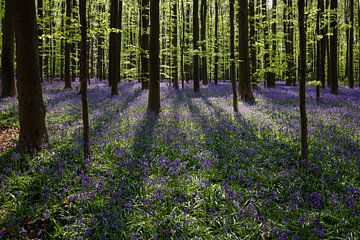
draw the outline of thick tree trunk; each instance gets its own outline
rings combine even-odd
[[[65,45],[65,89],[68,88],[72,88],[71,83],[70,63],[71,44],[66,38]],[[67,32],[69,29],[71,24],[71,20],[70,22],[72,7],[71,0],[66,0],[66,24]]]
[[[173,50],[172,57],[173,57],[172,61],[172,65],[173,69],[172,74],[173,86],[175,89],[179,89],[178,72],[178,52],[177,47],[178,43],[177,39],[178,37],[177,30],[178,32],[177,23],[177,1],[175,0],[173,4],[172,5],[172,20],[173,24],[172,35],[172,44]]]
[[[237,94],[236,77],[236,73],[235,54],[235,39],[234,34],[235,36],[234,17],[234,1],[236,0],[230,0],[229,5],[230,3],[230,59],[231,63],[230,70],[230,77],[232,85],[233,97],[233,108],[234,112],[238,113],[238,101]]]
[[[200,92],[199,72],[199,51],[198,47],[199,35],[199,24],[198,5],[198,0],[193,0],[193,48],[194,52],[193,57],[193,68],[194,92]]]
[[[45,124],[45,108],[43,100],[39,67],[38,40],[38,36],[35,5],[35,0],[30,0],[26,1],[20,0],[14,0],[16,12],[14,10],[15,20],[16,46],[17,74],[17,83],[19,107],[20,133],[18,145],[19,149],[38,149],[46,146],[48,141],[47,132]]]
[[[206,42],[207,40],[206,35],[207,29],[206,31],[207,23],[207,0],[201,0],[201,47],[202,56],[201,59],[201,79],[204,85],[207,85],[208,83],[208,79],[207,58],[207,46]]]
[[[331,14],[331,21],[330,25],[333,34],[330,37],[330,43],[329,70],[330,92],[337,95],[338,93],[338,45],[337,47],[338,38],[337,13],[337,6],[338,8],[337,0],[331,0],[330,4]]]
[[[148,54],[149,48],[149,0],[142,0],[141,13],[142,28],[141,41],[140,40],[141,48],[141,71],[142,89],[148,89],[149,87],[149,58]]]
[[[90,153],[90,148],[89,125],[88,101],[87,92],[87,77],[88,79],[87,73],[88,69],[87,60],[87,29],[86,4],[86,0],[80,0],[79,3],[80,20],[81,28],[80,56],[80,77],[81,89],[82,107],[83,129],[83,137],[84,159],[89,160],[91,156]]]
[[[118,95],[118,84],[120,81],[120,68],[121,36],[121,32],[110,32],[109,59],[109,82],[111,89],[111,95],[113,96]],[[119,31],[121,30],[122,12],[122,1],[116,0],[112,0],[111,5],[111,16],[110,27]]]
[[[3,29],[2,44],[2,58],[1,62],[2,76],[2,82],[1,97],[14,97],[16,94],[15,80],[14,71],[14,34],[15,36],[14,27],[14,16],[15,12],[14,5],[14,0],[5,0],[5,12]]]
[[[239,0],[238,24],[239,30],[239,42],[238,40],[239,48],[239,61],[240,59],[239,68],[239,91],[240,97],[242,101],[251,102],[255,100],[253,94],[250,79],[249,65],[248,30],[248,0]]]
[[[160,112],[160,29],[159,4],[159,0],[150,0],[150,19],[151,23],[150,28],[150,44],[149,48],[150,64],[150,80],[149,93],[148,106],[148,110],[153,112],[157,114]]]
[[[304,19],[305,19],[304,14],[304,0],[298,0],[298,5],[299,15],[298,19],[299,31],[299,36],[300,40],[299,45],[300,51],[299,84],[300,113],[301,123],[301,162],[306,163],[308,159],[308,137],[307,124],[306,101],[306,35]]]

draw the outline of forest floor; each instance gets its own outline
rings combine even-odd
[[[166,84],[161,84],[162,100],[162,111],[158,118],[146,112],[147,92],[141,91],[140,84],[125,82],[119,85],[120,95],[111,99],[106,82],[93,82],[89,87],[92,161],[85,164],[82,159],[81,116],[81,102],[77,90],[64,90],[61,83],[46,86],[44,92],[47,108],[47,122],[50,139],[50,148],[39,152],[34,156],[16,154],[12,148],[0,154],[0,238],[13,239],[237,239],[360,239],[360,90],[340,89],[340,96],[332,96],[325,89],[320,105],[316,105],[314,88],[308,87],[308,106],[310,157],[307,163],[299,163],[299,117],[297,88],[280,85],[275,89],[256,89],[256,104],[239,103],[240,114],[232,114],[231,85],[223,83],[203,88],[200,95],[193,94],[190,84],[183,90],[173,90]],[[0,100],[1,119],[14,126],[18,126],[15,99]]]

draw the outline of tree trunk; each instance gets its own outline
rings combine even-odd
[[[249,0],[249,12],[250,34],[250,53],[251,61],[250,73],[252,82],[255,82],[256,80],[255,75],[257,68],[257,60],[256,49],[255,42],[256,44],[255,37],[256,39],[255,33],[256,35],[255,24],[255,3],[254,5],[255,0]]]
[[[272,12],[273,10],[272,19],[272,49],[271,53],[272,69],[269,73],[267,81],[267,87],[272,88],[274,88],[276,85],[276,75],[274,69],[276,65],[276,56],[277,52],[276,47],[276,14],[277,0],[273,0],[273,7]]]
[[[348,48],[349,52],[348,67],[348,74],[349,86],[352,90],[354,87],[353,66],[353,50],[354,32],[354,2],[353,0],[349,0],[350,8],[350,21],[351,27],[349,30],[349,39],[348,44],[349,44]]]
[[[264,67],[265,71],[264,75],[265,79],[265,87],[270,81],[270,74],[269,70],[270,64],[269,44],[268,35],[268,31],[267,12],[267,2],[266,0],[262,0],[262,13],[263,17],[264,35],[264,52],[265,50],[264,57]]]
[[[219,66],[219,46],[218,31],[219,13],[219,11],[218,0],[215,0],[215,44],[214,48],[215,47],[214,68],[214,80],[215,84],[218,84],[218,80],[219,72],[218,74]]]
[[[160,28],[159,5],[159,0],[150,0],[150,19],[151,23],[150,28],[150,44],[149,48],[150,64],[150,80],[149,93],[148,106],[148,110],[153,112],[157,115],[160,111]]]
[[[16,94],[15,80],[14,71],[14,34],[15,36],[14,27],[14,4],[13,0],[5,0],[5,12],[3,29],[2,46],[2,58],[1,62],[2,74],[2,82],[1,97],[14,97]]]
[[[86,0],[80,0],[79,3],[80,20],[81,30],[80,54],[80,77],[81,89],[82,107],[83,129],[83,139],[84,159],[89,160],[91,156],[90,153],[89,120],[88,106],[87,87],[87,60],[87,28],[86,5]]]
[[[113,96],[118,95],[118,84],[120,81],[120,68],[121,34],[120,32],[110,32],[109,57],[109,81],[111,88],[111,95]],[[121,30],[122,12],[122,1],[116,0],[112,0],[111,5],[111,16],[110,27],[119,31]]]
[[[43,34],[43,28],[39,22],[41,22],[43,19],[43,0],[39,0],[37,1],[38,17],[38,30],[39,36],[40,38]],[[42,55],[43,49],[43,40],[39,38],[39,59],[40,77],[42,83],[43,81],[43,59]]]
[[[321,82],[321,83],[324,87],[325,83],[325,50],[324,46],[325,40],[325,35],[323,23],[324,19],[323,17],[324,11],[324,4],[323,0],[318,0],[317,5],[318,10],[317,15],[317,21],[316,30],[317,34],[321,39],[317,41],[317,52],[316,57],[317,55],[317,72],[316,70],[317,75],[316,80]],[[316,90],[316,95],[317,101],[319,104],[320,98],[320,85],[317,85]]]
[[[173,24],[172,39],[172,44],[173,50],[172,57],[173,55],[172,64],[173,69],[172,74],[173,86],[175,89],[179,89],[178,74],[178,52],[177,47],[178,43],[177,40],[178,36],[177,31],[178,31],[177,24],[177,0],[175,0],[173,4],[172,5],[172,12],[173,21],[172,19]]]
[[[308,137],[307,124],[306,101],[306,34],[304,20],[304,0],[298,0],[298,6],[299,14],[298,21],[299,29],[299,36],[300,40],[299,44],[300,52],[300,56],[299,79],[299,95],[300,107],[301,129],[301,162],[306,163],[308,159]]]
[[[65,40],[65,89],[70,88],[72,88],[71,83],[70,62],[71,58],[70,60],[71,43],[67,40],[69,39],[67,38],[71,36],[67,36],[67,37]],[[71,13],[72,7],[71,0],[66,0],[66,32],[68,32],[70,27],[71,27],[71,20],[70,22],[71,17]]]
[[[198,0],[193,0],[193,48],[194,52],[193,57],[193,68],[194,92],[200,92],[199,73],[199,51],[198,47],[199,35],[199,26],[198,5]]]
[[[207,62],[207,46],[206,42],[207,40],[206,35],[207,15],[207,0],[201,0],[201,46],[202,57],[201,58],[201,81],[202,79],[204,85],[207,85],[208,83],[208,78],[207,73],[208,75]]]
[[[239,89],[240,97],[242,101],[251,102],[255,100],[253,94],[250,79],[249,65],[248,30],[248,0],[239,0],[238,24],[239,30],[239,61],[240,59],[239,68]]]
[[[41,84],[39,66],[38,41],[37,21],[36,19],[35,0],[22,1],[24,0],[14,0],[16,12],[14,10],[15,20],[16,48],[17,72],[17,83],[19,107],[20,135],[18,145],[19,149],[38,149],[46,146],[48,142],[47,132],[45,124],[45,106],[43,101]]]
[[[148,57],[149,46],[149,0],[142,0],[141,13],[142,28],[141,41],[140,40],[141,48],[141,71],[142,89],[149,89],[149,55]]]
[[[333,94],[337,95],[338,93],[338,48],[337,44],[338,38],[337,13],[337,6],[338,8],[337,0],[331,0],[330,4],[331,14],[331,21],[330,25],[333,34],[330,37],[330,44],[329,69],[330,92]]]
[[[230,77],[232,85],[233,97],[233,108],[234,112],[238,113],[238,102],[237,93],[236,78],[236,74],[235,55],[235,46],[234,48],[235,43],[235,39],[234,34],[235,36],[234,17],[234,1],[236,0],[230,0],[229,5],[230,3],[230,59],[231,63],[230,70]]]
[[[181,73],[182,89],[186,88],[185,87],[185,71],[184,60],[185,42],[185,34],[186,28],[185,13],[184,0],[181,0],[181,4],[182,20],[182,33],[181,50]]]

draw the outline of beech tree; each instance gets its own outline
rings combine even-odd
[[[299,34],[300,64],[299,62],[299,93],[301,126],[301,159],[305,164],[308,159],[308,135],[307,124],[306,101],[306,41],[305,20],[304,8],[305,8],[304,0],[298,0],[298,8],[299,14],[298,18]]]
[[[35,1],[33,0],[24,1],[20,0],[14,0],[14,6],[17,11],[14,11],[15,21],[16,49],[17,73],[17,84],[19,108],[20,134],[18,143],[19,149],[37,149],[45,147],[47,145],[48,141],[47,131],[45,123],[45,108],[42,95],[42,89],[41,85],[39,63],[37,22],[35,6]]]
[[[14,68],[14,34],[15,36],[14,27],[14,0],[5,0],[5,12],[3,29],[2,44],[1,66],[2,72],[2,82],[1,97],[14,97],[16,93],[15,83]]]
[[[238,113],[238,100],[237,95],[236,76],[235,49],[234,44],[235,46],[235,39],[234,34],[235,36],[234,17],[234,6],[235,0],[231,0],[229,1],[230,7],[230,59],[231,63],[230,72],[230,79],[232,84],[233,98],[233,108],[234,112]]]
[[[337,15],[337,6],[338,8],[337,0],[330,0],[331,20],[330,24],[331,32],[330,41],[329,64],[328,62],[329,74],[330,90],[332,94],[338,94],[338,40],[338,36]]]
[[[148,106],[148,110],[149,110],[157,114],[160,112],[160,38],[160,29],[159,4],[159,0],[150,0],[150,45],[149,49],[150,63],[150,82],[149,91]]]
[[[238,24],[239,32],[238,34],[239,38],[238,42],[239,46],[239,91],[241,101],[251,102],[255,100],[252,90],[250,78],[249,60],[249,56],[248,27],[248,0],[239,0]]]
[[[198,0],[193,0],[193,52],[194,50],[193,57],[193,74],[194,88],[194,92],[200,92],[199,73],[199,51],[198,47],[199,35],[199,25],[198,6],[199,8]]]
[[[87,27],[86,4],[86,0],[80,0],[79,3],[80,20],[81,28],[80,56],[80,79],[81,89],[82,109],[83,131],[83,139],[84,159],[89,160],[91,156],[90,151],[89,123],[89,115],[88,104],[87,87],[88,69],[87,60]]]

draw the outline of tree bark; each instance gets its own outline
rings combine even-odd
[[[255,37],[256,39],[255,33],[256,35],[255,24],[255,3],[254,5],[255,0],[249,0],[249,12],[250,34],[250,57],[251,61],[250,73],[252,82],[255,82],[256,80],[255,75],[257,68],[257,58],[256,49],[255,42],[256,44]]]
[[[337,9],[338,5],[337,0],[331,0],[330,4],[331,14],[331,21],[330,26],[332,30],[332,34],[330,37],[330,43],[329,70],[330,92],[333,94],[338,95],[339,91],[338,90],[338,48],[337,44],[338,38],[337,13]]]
[[[149,48],[149,0],[142,0],[141,13],[142,28],[141,41],[140,40],[141,48],[141,71],[142,89],[149,89],[149,58],[148,54]]]
[[[298,8],[299,14],[298,18],[299,32],[299,36],[300,40],[299,45],[300,50],[299,83],[299,95],[300,107],[301,129],[301,162],[306,163],[308,159],[308,137],[307,124],[306,101],[306,35],[304,19],[304,0],[298,0]]]
[[[157,114],[160,112],[160,29],[159,6],[159,0],[150,0],[150,22],[151,20],[150,29],[150,44],[149,48],[150,64],[150,80],[149,93],[148,106],[148,110]]]
[[[272,69],[269,73],[268,75],[267,82],[267,87],[272,88],[274,88],[276,85],[276,75],[274,69],[276,65],[276,50],[277,52],[276,45],[276,14],[277,0],[273,0],[273,7],[272,12],[273,10],[272,19],[272,49],[271,53]]]
[[[354,87],[354,82],[353,69],[354,71],[353,62],[353,50],[354,32],[354,2],[353,0],[349,0],[350,14],[350,21],[351,27],[349,30],[349,38],[348,45],[349,43],[348,49],[349,53],[348,70],[348,74],[349,86],[352,90]]]
[[[239,35],[239,61],[240,59],[239,68],[239,90],[241,101],[252,102],[255,100],[253,94],[250,79],[249,65],[248,30],[248,0],[239,0],[239,10],[238,14],[239,20],[238,19]]]
[[[324,9],[324,4],[323,0],[318,0],[317,5],[318,10],[317,15],[317,21],[316,30],[317,34],[320,38],[321,39],[317,41],[317,55],[316,53],[317,59],[317,76],[316,80],[321,82],[321,83],[324,87],[325,83],[325,41],[326,35],[325,30],[323,25],[324,17],[323,19]],[[316,93],[317,101],[319,104],[320,96],[320,85],[317,85],[316,89]]]
[[[178,37],[177,30],[178,32],[177,23],[177,15],[178,17],[177,10],[177,0],[174,0],[174,2],[172,5],[172,20],[173,24],[172,35],[172,46],[173,50],[172,57],[173,57],[172,62],[173,71],[172,72],[173,87],[176,89],[179,89],[178,72],[178,52],[177,47],[178,43],[177,39]]]
[[[219,68],[219,46],[218,31],[219,13],[219,11],[218,0],[215,0],[215,44],[214,48],[215,47],[214,68],[214,80],[215,84],[218,84],[218,80],[219,72],[218,74]]]
[[[229,5],[230,3],[230,59],[231,63],[230,70],[230,77],[232,85],[233,97],[233,108],[234,112],[238,113],[238,101],[237,94],[236,77],[236,73],[235,54],[235,46],[234,48],[235,43],[235,39],[234,34],[235,36],[234,17],[234,4],[235,0],[230,0]]]
[[[269,44],[268,35],[268,31],[267,12],[267,2],[266,0],[262,0],[262,12],[263,18],[264,44],[264,52],[265,50],[264,57],[264,67],[265,71],[264,75],[265,79],[265,86],[267,86],[270,81],[270,74],[269,70],[270,64]]]
[[[80,0],[79,3],[80,20],[81,30],[80,54],[80,77],[81,91],[82,107],[83,129],[83,139],[84,159],[89,160],[91,156],[90,153],[90,148],[89,125],[88,101],[87,92],[87,80],[88,76],[87,71],[88,71],[87,58],[87,27],[86,4],[86,0]]]
[[[15,35],[14,16],[15,12],[13,0],[5,0],[5,10],[3,30],[2,45],[2,58],[1,62],[2,76],[2,82],[1,97],[14,97],[16,94],[14,67],[14,39]]]
[[[71,83],[70,63],[71,44],[68,39],[69,36],[67,36],[65,40],[65,89],[72,88]],[[71,20],[70,22],[72,6],[71,0],[66,0],[66,26],[67,32],[68,32],[71,25]]]
[[[20,0],[14,0],[15,7],[16,11],[14,11],[15,19],[16,49],[17,71],[17,83],[19,107],[20,133],[18,145],[19,148],[25,150],[37,149],[45,147],[48,143],[48,139],[45,121],[45,108],[43,100],[39,67],[38,40],[37,22],[35,6],[35,0],[30,0],[26,1]]]
[[[198,6],[199,8],[198,0],[193,0],[193,51],[194,49],[193,58],[193,68],[194,92],[198,93],[199,91],[200,93],[199,73],[199,51],[198,47],[199,35],[199,25]]]
[[[112,0],[111,5],[111,14],[110,27],[120,32],[110,32],[109,53],[109,82],[111,89],[111,96],[115,96],[118,95],[118,84],[120,81],[120,68],[121,36],[120,29],[121,31],[122,13],[122,1],[116,0]]]
[[[207,45],[206,41],[207,41],[206,35],[207,19],[207,0],[201,0],[201,47],[201,79],[204,85],[207,85],[208,83],[208,79],[207,58]]]

